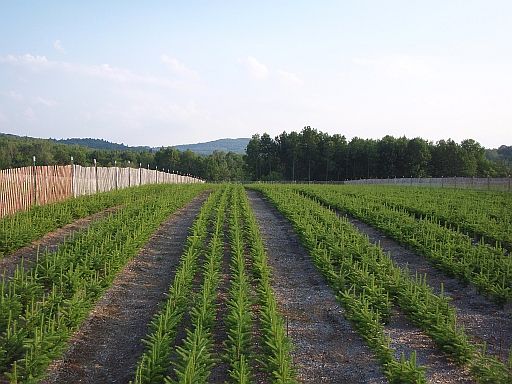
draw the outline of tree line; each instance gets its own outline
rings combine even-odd
[[[33,156],[36,156],[36,165],[63,165],[70,164],[73,156],[73,163],[84,166],[92,166],[95,158],[98,166],[142,167],[190,175],[214,182],[245,180],[245,165],[242,155],[230,152],[215,152],[207,156],[194,154],[191,150],[181,151],[171,147],[163,147],[156,151],[148,150],[121,150],[93,149],[83,146],[57,143],[51,140],[22,137],[11,135],[0,135],[0,169],[16,168],[32,165]]]
[[[330,135],[306,125],[301,132],[283,133],[273,139],[267,133],[253,135],[247,147],[245,160],[249,177],[255,180],[333,181],[370,178],[435,177],[504,177],[509,175],[511,170],[506,162],[492,161],[486,158],[486,150],[474,140],[468,139],[458,143],[450,139],[433,143],[421,138],[413,138],[386,136],[379,140],[355,137],[349,141],[341,134]]]
[[[254,135],[248,144],[245,155],[218,151],[208,155],[199,155],[189,150],[181,151],[171,147],[163,147],[158,150],[139,148],[126,150],[94,149],[78,145],[63,144],[50,140],[0,134],[0,169],[14,168],[32,165],[32,156],[36,156],[36,165],[59,165],[70,164],[72,156],[75,164],[91,166],[95,158],[99,166],[142,167],[192,175],[212,182],[254,180],[337,181],[366,178],[423,177],[459,176],[466,177],[506,177],[512,173],[512,147],[502,146],[497,149],[487,150],[474,140],[468,139],[458,143],[450,139],[433,143],[421,138],[412,138],[386,136],[378,140],[355,137],[349,141],[342,134],[329,135],[308,126],[297,132],[284,133],[272,139],[267,133]]]

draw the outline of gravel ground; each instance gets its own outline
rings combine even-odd
[[[277,299],[280,311],[286,320],[288,334],[294,346],[293,359],[299,381],[303,383],[382,383],[386,382],[379,365],[369,349],[344,317],[344,310],[337,302],[333,293],[321,275],[313,265],[307,252],[301,245],[290,223],[272,206],[254,191],[248,191],[249,200],[257,218],[269,258],[269,263],[273,272],[273,281],[272,286]]]
[[[416,351],[416,360],[418,364],[426,368],[426,376],[429,383],[436,383],[443,384],[454,383],[458,384],[474,382],[471,377],[468,369],[464,369],[448,359],[447,356],[438,349],[432,339],[415,326],[409,322],[405,315],[401,313],[395,308],[392,314],[390,321],[385,327],[385,332],[391,337],[391,346],[395,351],[395,356],[399,359],[402,353],[406,356],[410,356],[412,351]]]
[[[156,232],[142,251],[121,271],[111,287],[101,299],[69,343],[69,347],[63,358],[54,362],[50,367],[43,383],[127,383],[133,378],[137,361],[143,350],[142,338],[147,334],[149,322],[157,311],[160,304],[164,299],[179,262],[189,229],[208,194],[205,193],[194,199],[191,203],[174,214]]]
[[[463,326],[475,342],[486,343],[488,352],[506,361],[509,351],[512,347],[512,310],[510,306],[500,307],[487,298],[477,292],[474,287],[465,284],[454,278],[449,277],[443,272],[432,266],[425,257],[416,253],[412,250],[399,244],[372,227],[354,218],[349,218],[352,224],[369,237],[370,241],[379,244],[384,251],[388,252],[395,264],[401,268],[408,267],[413,276],[417,273],[422,274],[427,274],[427,282],[438,294],[442,283],[444,287],[444,294],[452,299],[451,304],[456,308],[458,323]]]
[[[55,252],[61,244],[73,237],[76,233],[85,229],[90,226],[93,222],[97,221],[117,211],[121,207],[112,207],[97,213],[75,221],[53,232],[47,234],[40,239],[33,242],[29,245],[19,249],[11,254],[0,259],[0,278],[6,279],[11,278],[14,274],[18,265],[23,261],[24,268],[28,268],[36,261],[38,253],[42,254],[46,250],[49,252]]]

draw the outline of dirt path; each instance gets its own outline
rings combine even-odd
[[[398,267],[403,268],[408,267],[413,275],[417,272],[421,274],[427,274],[427,282],[438,294],[442,283],[444,287],[444,294],[452,299],[451,304],[456,308],[458,323],[464,326],[467,332],[475,342],[486,343],[488,352],[506,361],[508,352],[512,347],[512,312],[510,305],[504,309],[478,293],[472,286],[465,285],[458,280],[450,277],[433,267],[426,258],[390,239],[374,228],[356,219],[349,217],[350,222],[357,227],[360,231],[368,236],[371,242],[378,243],[385,252],[389,252],[391,258]]]
[[[395,352],[396,359],[399,359],[402,353],[406,356],[410,356],[413,351],[416,351],[416,360],[418,364],[426,368],[425,374],[429,383],[434,384],[446,384],[451,383],[458,384],[475,383],[472,378],[468,369],[464,369],[448,359],[446,355],[438,349],[432,339],[414,325],[409,322],[405,315],[394,307],[389,323],[385,325],[385,332],[391,339],[391,347]]]
[[[298,237],[289,222],[274,208],[254,191],[248,191],[249,200],[257,218],[269,258],[269,262],[273,272],[273,287],[280,311],[287,321],[288,333],[294,346],[293,357],[299,380],[304,383],[382,383],[386,382],[379,365],[371,352],[344,317],[344,310],[337,302],[333,293],[321,275],[313,265],[307,252],[300,244]]]
[[[207,193],[203,193],[188,205],[172,215],[168,221],[164,223],[152,237],[141,253],[128,264],[115,280],[112,286],[98,302],[86,321],[72,339],[68,349],[63,358],[52,364],[43,383],[126,383],[133,378],[137,361],[143,350],[142,338],[147,334],[148,324],[158,309],[159,304],[163,301],[179,262],[189,229],[198,213],[202,204],[207,197]]]
[[[46,250],[49,252],[54,252],[67,240],[73,237],[76,233],[89,227],[92,223],[110,215],[120,209],[120,207],[112,207],[89,216],[77,220],[53,232],[47,234],[40,239],[35,241],[29,245],[19,249],[11,254],[0,259],[0,279],[7,279],[13,276],[18,266],[23,261],[24,268],[28,268],[36,261],[38,253],[42,254]]]

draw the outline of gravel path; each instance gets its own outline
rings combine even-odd
[[[312,263],[308,254],[302,246],[290,223],[273,207],[254,191],[248,191],[249,200],[257,218],[269,258],[269,262],[273,272],[273,289],[277,299],[280,311],[287,321],[288,334],[294,346],[293,358],[300,382],[307,383],[382,383],[387,382],[378,363],[369,349],[344,317],[344,310],[337,302],[332,291]]]
[[[99,301],[87,319],[70,342],[68,350],[61,359],[52,364],[43,383],[126,383],[133,378],[137,361],[143,350],[142,338],[147,334],[148,324],[158,309],[159,305],[164,299],[179,262],[189,229],[198,213],[202,204],[207,197],[207,193],[203,193],[189,204],[174,214],[156,232],[142,251],[121,271],[111,287]]]
[[[443,272],[438,270],[430,264],[426,258],[403,246],[391,239],[372,227],[356,219],[349,217],[350,222],[357,227],[360,231],[368,236],[371,242],[379,244],[384,251],[388,253],[395,264],[401,268],[408,267],[413,277],[416,273],[427,274],[427,282],[438,294],[441,290],[441,284],[444,284],[444,294],[452,299],[451,304],[455,307],[459,324],[464,326],[467,332],[476,343],[486,342],[488,352],[506,361],[508,352],[512,347],[512,309],[510,305],[502,308],[480,294],[470,285],[466,285],[454,278],[449,277]]]
[[[11,254],[0,259],[0,279],[8,279],[13,276],[18,266],[23,262],[24,267],[28,268],[36,261],[38,253],[42,254],[46,250],[49,252],[54,252],[67,240],[73,237],[76,233],[89,227],[92,223],[110,215],[120,209],[120,207],[112,207],[89,216],[77,220],[53,232],[47,234],[40,239],[33,242],[29,245],[19,249]]]
[[[391,339],[391,348],[395,350],[395,356],[399,359],[402,353],[406,356],[410,356],[412,351],[416,351],[416,360],[418,364],[426,368],[425,374],[429,383],[433,383],[446,384],[451,383],[458,384],[473,383],[474,381],[471,377],[468,369],[464,369],[448,359],[447,356],[438,349],[432,339],[415,326],[411,324],[404,314],[400,312],[395,308],[393,312],[389,323],[385,325],[385,331]]]

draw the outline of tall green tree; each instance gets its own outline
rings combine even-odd
[[[245,159],[249,175],[252,179],[257,180],[261,179],[260,161],[261,155],[261,139],[259,134],[252,135],[252,137],[247,146]]]
[[[428,165],[431,158],[431,151],[430,146],[428,142],[420,138],[415,138],[408,141],[406,149],[406,154],[405,158],[406,164],[405,176],[418,178],[421,177],[426,177],[428,174]]]
[[[333,156],[335,180],[339,181],[347,178],[347,167],[348,145],[345,136],[337,134],[332,136],[332,140],[334,148]]]
[[[302,152],[300,156],[302,160],[302,168],[305,172],[303,170],[303,175],[305,174],[308,181],[314,180],[318,180],[315,170],[316,165],[320,162],[318,161],[319,153],[319,147],[318,145],[320,141],[319,134],[317,130],[309,126],[305,126],[301,132],[301,148]]]

